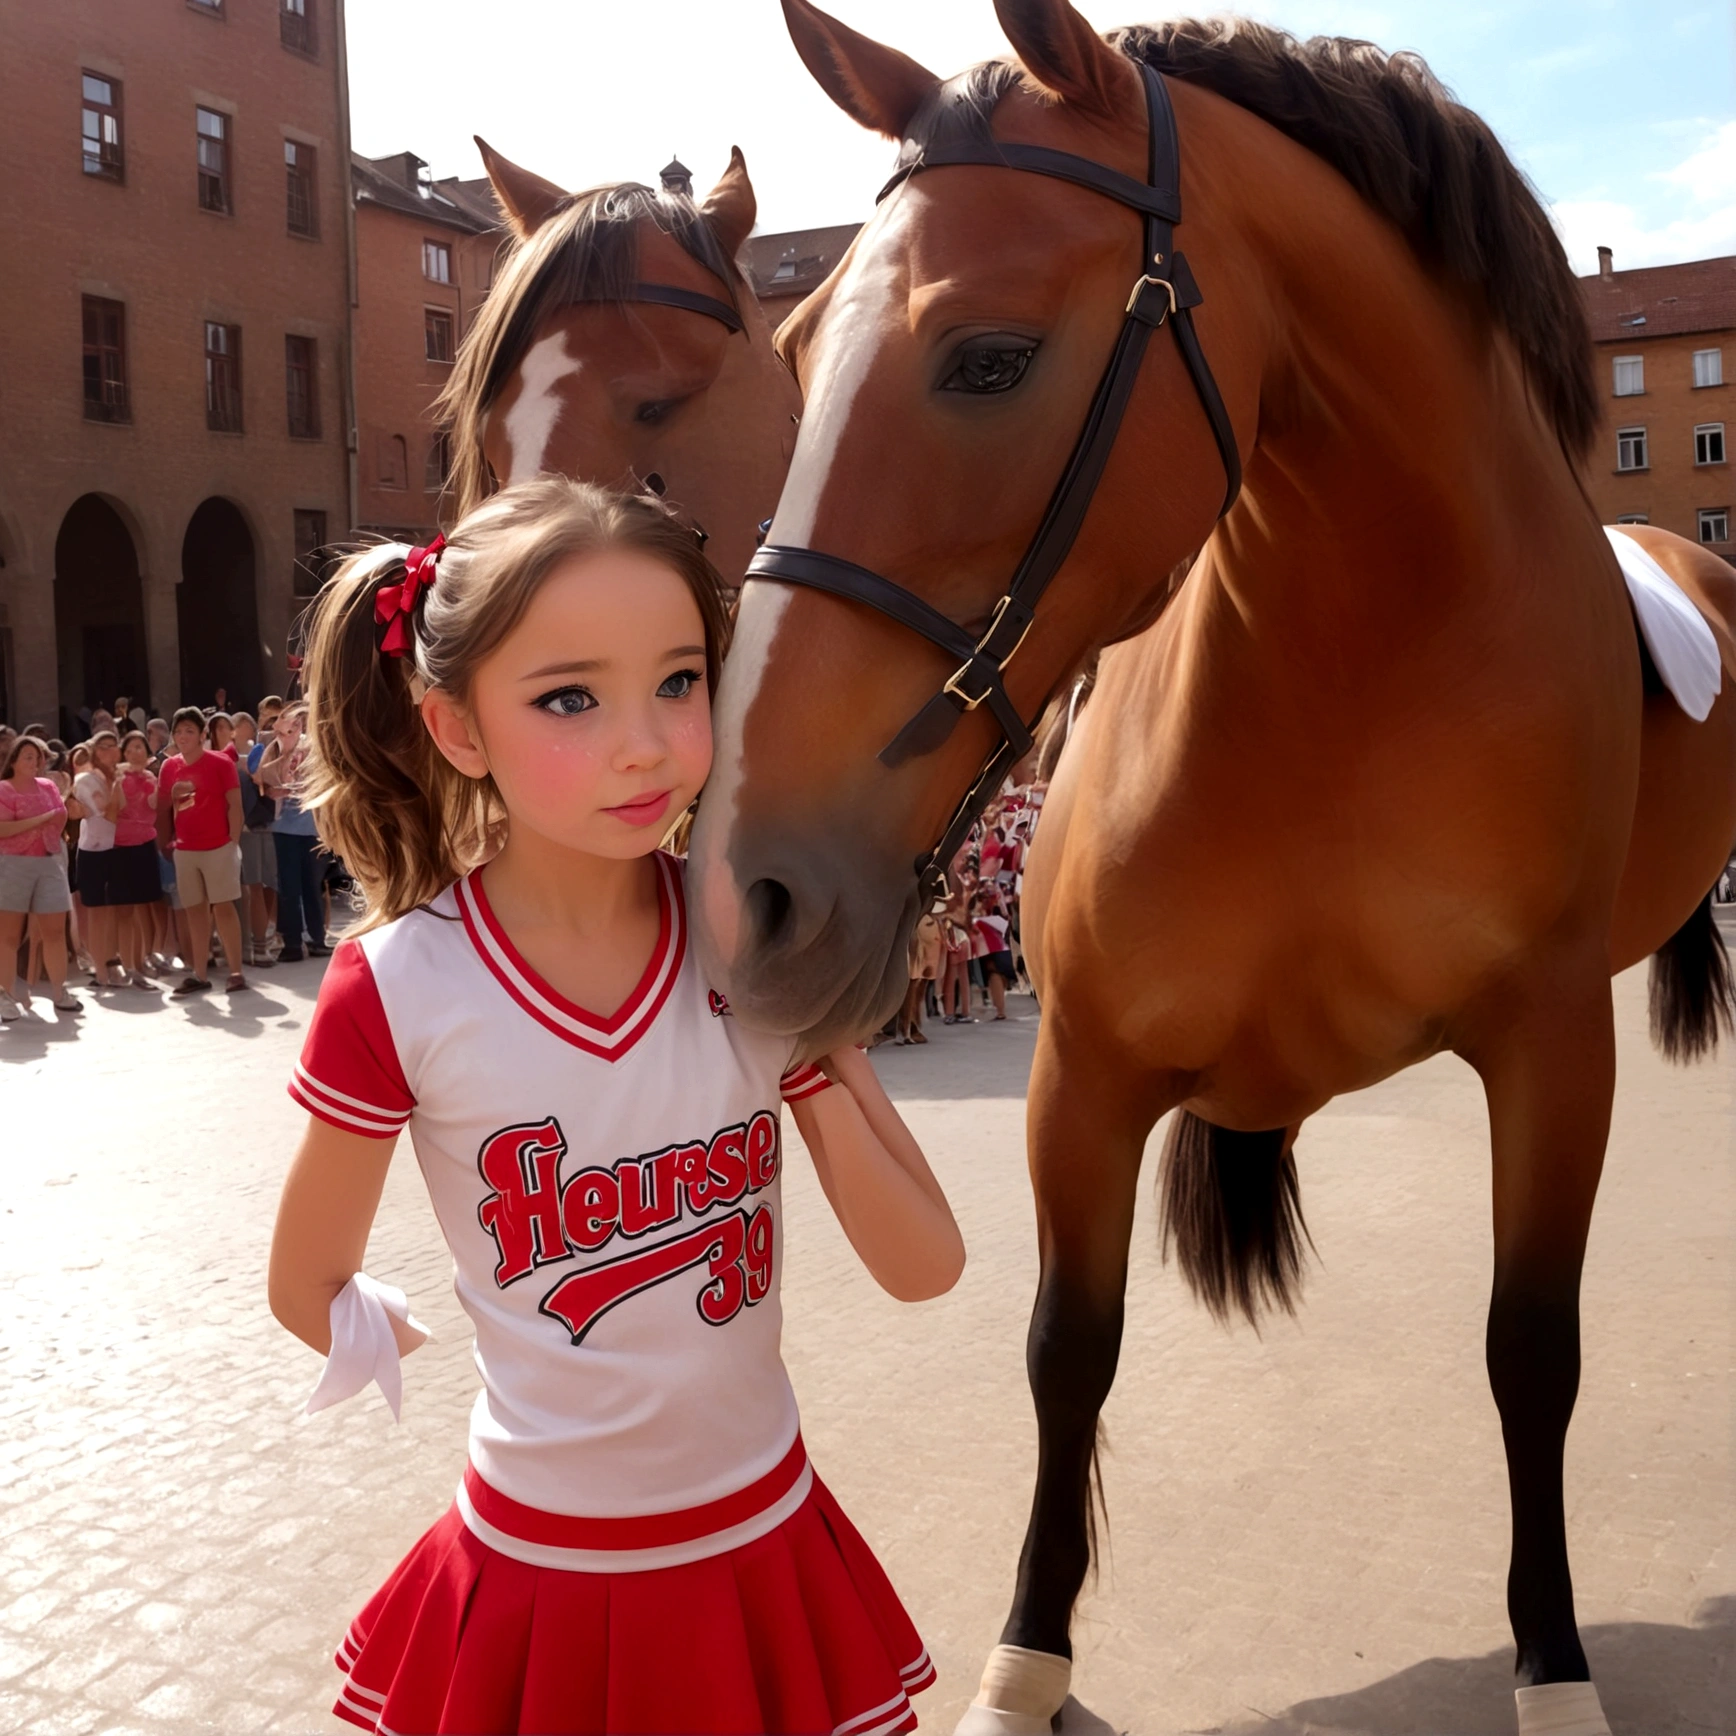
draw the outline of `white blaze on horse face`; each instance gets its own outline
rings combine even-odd
[[[528,349],[518,369],[521,392],[502,422],[510,453],[508,483],[513,484],[534,478],[543,470],[543,459],[565,406],[559,389],[561,382],[580,371],[582,360],[568,355],[564,330],[542,338]]]
[[[767,541],[806,547],[856,393],[873,359],[869,335],[877,329],[902,277],[883,250],[879,262],[861,242],[827,308],[828,334],[812,366],[807,401],[791,467]],[[787,584],[760,580],[745,586],[724,676],[714,709],[714,739],[718,748],[704,798],[708,822],[700,835],[708,856],[703,877],[706,925],[719,954],[728,961],[739,956],[742,893],[733,866],[740,793],[746,776],[745,727],[772,658],[793,593]],[[873,220],[883,232],[894,198]]]
[[[810,350],[809,378],[804,382],[804,410],[795,449],[768,541],[795,547],[809,547],[821,503],[831,479],[835,458],[861,385],[876,359],[876,334],[888,328],[887,317],[903,279],[890,240],[898,227],[902,189],[878,210],[858,240],[843,275],[828,297],[823,339]]]
[[[758,582],[744,589],[722,682],[713,707],[714,762],[703,796],[708,824],[696,836],[696,847],[705,847],[704,914],[712,940],[722,958],[731,962],[739,956],[742,889],[737,884],[732,859],[740,789],[745,776],[745,727],[748,712],[758,692],[790,595],[788,587]]]

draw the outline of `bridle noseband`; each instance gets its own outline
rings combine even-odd
[[[921,170],[954,165],[1000,166],[1062,179],[1107,196],[1143,215],[1143,269],[1127,300],[1125,320],[1071,456],[1037,530],[979,640],[921,598],[877,573],[817,550],[767,543],[751,559],[746,576],[808,586],[869,606],[900,622],[960,661],[952,677],[877,756],[889,768],[934,751],[947,740],[961,715],[986,703],[1005,739],[984,764],[936,847],[915,864],[922,907],[946,889],[946,868],[1007,772],[1034,746],[1034,734],[1004,689],[1004,671],[1032,626],[1036,605],[1069,554],[1108,460],[1152,331],[1167,322],[1173,332],[1218,446],[1228,483],[1220,518],[1240,492],[1241,466],[1232,425],[1194,330],[1190,311],[1204,300],[1183,256],[1172,251],[1172,231],[1180,219],[1179,142],[1164,79],[1150,67],[1135,61],[1145,90],[1149,132],[1149,174],[1145,184],[1086,158],[1044,147],[969,140],[917,149],[900,166],[878,198]]]

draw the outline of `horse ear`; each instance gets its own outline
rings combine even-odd
[[[995,0],[995,10],[1004,32],[1029,75],[1045,89],[1066,102],[1107,118],[1118,118],[1126,107],[1132,69],[1125,56],[1112,49],[1067,0]]]
[[[805,0],[782,0],[787,27],[801,60],[832,100],[858,123],[895,140],[901,139],[918,107],[939,84],[939,79],[909,57],[856,33]]]
[[[496,152],[479,136],[473,135],[502,214],[520,239],[531,237],[569,196],[567,192],[541,177],[513,163]]]
[[[753,227],[757,214],[757,201],[740,147],[732,147],[730,163],[717,183],[701,204],[700,210],[709,222],[727,258],[733,261]]]

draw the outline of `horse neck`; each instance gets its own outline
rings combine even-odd
[[[1213,543],[1216,565],[1251,586],[1297,589],[1298,567],[1308,570],[1316,606],[1325,584],[1349,607],[1402,572],[1407,586],[1422,582],[1500,585],[1514,567],[1592,523],[1572,468],[1529,389],[1513,343],[1475,297],[1431,272],[1396,228],[1370,208],[1336,172],[1306,150],[1255,122],[1263,152],[1279,146],[1279,173],[1244,178],[1238,240],[1260,262],[1259,280],[1270,286],[1259,394],[1259,436],[1246,470],[1248,511],[1238,516],[1234,536]]]

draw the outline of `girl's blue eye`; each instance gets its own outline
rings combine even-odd
[[[658,696],[676,699],[686,698],[704,681],[703,671],[688,669],[679,671],[669,676],[658,689]]]
[[[533,702],[535,706],[557,717],[572,717],[594,708],[597,702],[588,689],[576,685],[554,690],[541,696]]]

